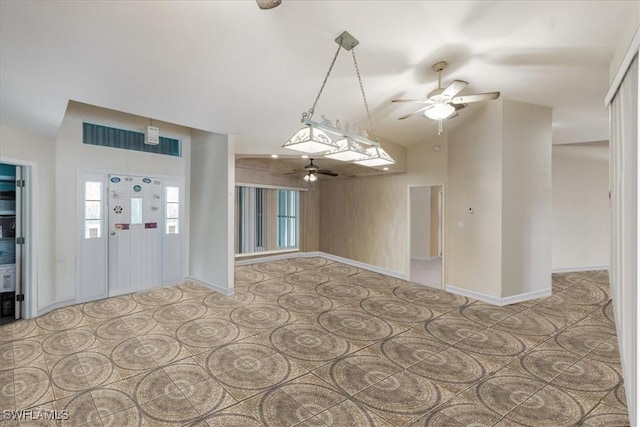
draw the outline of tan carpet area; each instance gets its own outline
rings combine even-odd
[[[236,267],[236,294],[227,297],[190,283],[58,309],[36,319],[0,326],[0,426],[34,425],[147,426],[166,425],[221,426],[469,426],[616,426],[629,425],[607,272],[590,272],[553,275],[553,297],[502,307],[494,306],[320,258],[293,258],[287,260]],[[59,416],[57,422],[6,420],[11,410],[33,409],[29,416]]]

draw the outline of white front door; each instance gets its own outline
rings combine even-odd
[[[162,234],[164,215],[164,188],[162,180],[157,178],[114,175],[110,175],[108,184],[109,238],[109,278],[108,295],[114,296],[162,286]]]

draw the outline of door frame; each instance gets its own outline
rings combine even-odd
[[[145,177],[143,176],[155,177],[163,180],[163,189],[169,181],[180,188],[181,198],[180,211],[181,219],[180,228],[181,240],[180,244],[181,258],[181,280],[185,279],[188,268],[189,226],[188,216],[189,212],[188,203],[189,199],[186,190],[185,178],[180,176],[172,176],[152,173],[148,174],[141,172],[124,172],[116,170],[109,171],[87,168],[79,168],[76,172],[76,248],[81,248],[84,228],[84,193],[82,189],[83,175],[103,175],[105,185],[104,189],[105,195],[102,206],[106,216],[102,218],[105,233],[109,233],[108,226],[107,201],[108,197],[109,175],[134,176]],[[80,294],[82,263],[80,251],[76,249],[75,287],[75,294],[76,300]],[[104,290],[105,299],[109,296],[108,264],[109,260],[108,241],[108,235],[105,244],[106,249],[103,261],[107,269]],[[163,283],[159,287],[174,285],[177,283]]]
[[[23,168],[23,178],[25,182],[25,186],[22,191],[23,197],[23,231],[25,239],[22,256],[23,260],[22,290],[24,295],[21,317],[27,319],[35,317],[38,312],[37,307],[37,294],[36,283],[38,283],[38,268],[36,249],[39,245],[38,233],[37,208],[37,198],[34,196],[38,194],[37,180],[38,174],[37,163],[30,161],[2,156],[0,156],[0,163],[15,165]]]
[[[441,186],[442,197],[440,199],[440,233],[442,256],[441,254],[442,261],[441,282],[440,289],[445,291],[447,277],[446,262],[446,184],[442,183],[436,183],[432,184],[411,184],[407,186],[407,248],[407,258],[406,265],[407,277],[410,282],[411,278],[411,195],[411,189],[427,187],[431,188]]]

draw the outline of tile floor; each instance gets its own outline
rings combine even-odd
[[[461,426],[472,425],[501,426],[608,426],[629,424],[606,271],[554,275],[552,297],[500,308],[319,258],[296,258],[236,268],[236,294],[225,297],[190,283],[58,309],[36,319],[0,326],[0,425],[121,426],[189,425],[194,426]],[[54,422],[2,420],[4,411],[32,409],[31,417],[57,415],[67,419]]]

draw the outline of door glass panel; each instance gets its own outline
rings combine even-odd
[[[131,224],[133,225],[138,224],[142,224],[143,220],[143,198],[131,198]]]
[[[99,220],[100,218],[100,208],[101,202],[99,201],[86,201],[85,206],[85,219],[90,220]]]
[[[101,182],[87,181],[85,184],[85,234],[86,239],[101,237],[101,206],[102,184]]]
[[[179,191],[178,187],[167,187],[166,190],[166,201],[172,203],[179,203]]]
[[[179,206],[177,203],[167,203],[167,218],[169,219],[174,218],[178,218]]]

